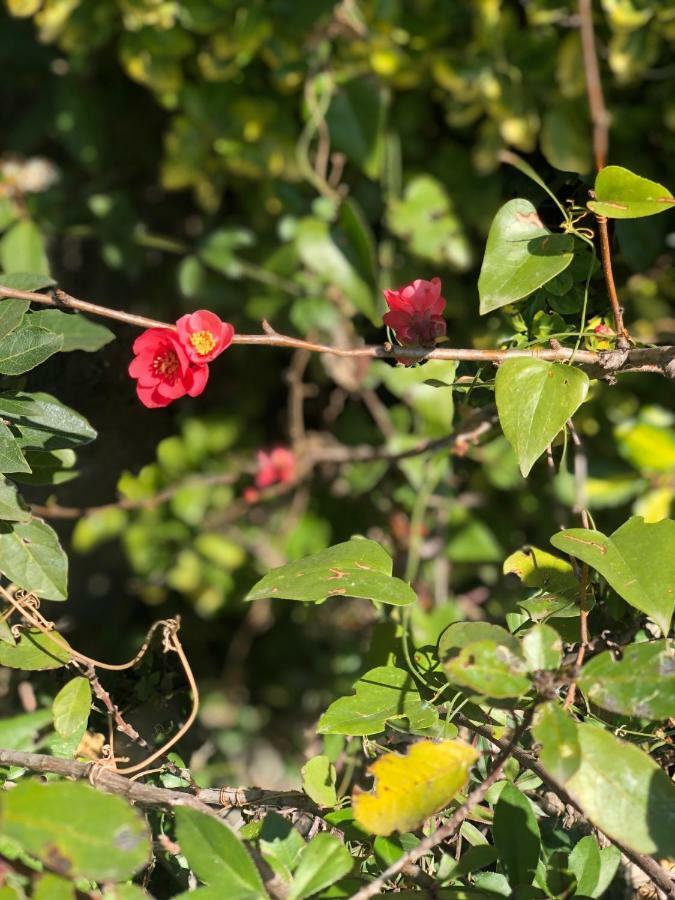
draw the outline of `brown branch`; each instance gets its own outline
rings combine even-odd
[[[593,148],[596,168],[598,172],[606,166],[608,157],[610,117],[605,102],[597,54],[593,20],[592,0],[579,0],[579,19],[586,87],[593,132]],[[623,312],[619,302],[613,271],[607,217],[596,215],[599,233],[602,266],[609,298],[612,308],[619,349],[627,349],[629,345],[629,336],[623,322]]]
[[[579,805],[564,788],[552,779],[542,765],[525,750],[501,739],[497,738],[489,727],[476,724],[461,713],[455,713],[455,719],[456,723],[465,727],[487,739],[503,752],[510,746],[510,752],[520,765],[536,774],[564,803],[571,806],[585,818],[584,812]],[[638,867],[669,897],[675,897],[675,883],[667,871],[651,857],[634,851],[615,839],[605,835],[607,839],[617,847],[632,863]]]
[[[399,874],[403,869],[412,864],[455,834],[473,808],[483,800],[489,789],[501,776],[505,765],[524,733],[530,725],[534,710],[533,708],[526,711],[522,721],[515,730],[510,740],[502,747],[491,772],[479,786],[469,794],[466,800],[443,825],[438,828],[430,835],[422,840],[416,847],[405,853],[376,878],[351,896],[350,900],[366,900],[379,894],[387,881]]]
[[[536,349],[483,350],[471,348],[443,348],[401,347],[386,343],[382,345],[363,345],[351,348],[335,347],[273,332],[260,334],[234,334],[233,344],[252,346],[275,346],[349,358],[416,360],[436,359],[499,364],[510,358],[535,358],[547,361],[573,363],[597,378],[607,377],[619,372],[653,372],[675,378],[675,346],[663,346],[599,352],[560,347]],[[155,327],[175,329],[175,325],[107,308],[74,298],[62,292],[56,292],[57,299],[50,295],[37,292],[20,291],[0,285],[0,298],[19,298],[58,308],[62,306],[113,319],[142,328]]]

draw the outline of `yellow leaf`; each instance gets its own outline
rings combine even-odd
[[[367,771],[376,779],[374,791],[366,793],[356,788],[352,797],[353,813],[358,824],[370,833],[385,836],[395,831],[406,832],[416,829],[430,816],[444,808],[468,780],[469,769],[479,755],[475,749],[460,741],[436,741],[427,740],[414,743],[405,757],[396,753],[388,753],[379,758]]]

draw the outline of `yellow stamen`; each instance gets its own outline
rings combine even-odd
[[[203,330],[190,335],[189,339],[192,346],[200,356],[208,355],[216,346],[217,342],[210,330]]]

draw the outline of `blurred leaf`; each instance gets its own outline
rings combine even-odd
[[[0,273],[0,285],[20,291],[28,291],[32,292],[39,291],[46,287],[51,287],[57,284],[49,275],[15,271],[10,273]],[[4,305],[6,301],[2,300],[0,304]],[[28,304],[30,301],[20,301]]]
[[[19,841],[22,846],[60,874],[100,881],[117,881],[129,879],[148,862],[151,849],[144,820],[120,798],[102,793],[84,783],[58,782],[43,784],[33,781],[23,781],[10,792],[0,796],[0,825],[2,832]]]
[[[537,359],[516,358],[505,361],[498,369],[495,384],[495,395],[500,422],[505,436],[515,451],[523,476],[527,476],[535,463],[587,397],[590,382],[587,375],[579,369],[569,366]]]
[[[37,733],[50,723],[52,717],[49,709],[42,709],[30,713],[4,718],[0,723],[0,745],[3,749],[24,750],[33,750]]]
[[[653,215],[672,209],[675,204],[675,199],[670,191],[662,185],[637,175],[625,168],[613,165],[604,167],[596,176],[595,185],[595,200],[589,201],[588,206],[594,213],[611,218],[636,218]]]
[[[621,597],[634,607],[652,618],[667,635],[675,605],[675,555],[672,551],[675,544],[675,522],[669,519],[649,525],[641,517],[632,517],[609,537],[597,531],[582,529],[569,529],[554,535],[551,539],[553,546],[586,563],[598,571]]]
[[[22,219],[8,229],[0,240],[0,267],[4,271],[10,273],[39,273],[49,275],[49,265],[42,237],[35,223],[28,219]]]
[[[59,668],[69,661],[71,657],[69,651],[36,628],[27,628],[22,630],[20,638],[14,646],[10,645],[5,642],[0,642],[0,665],[11,668],[32,671],[38,671]],[[59,641],[67,646],[67,642],[61,635],[57,635]]]
[[[593,167],[589,121],[584,110],[576,103],[568,103],[548,109],[543,118],[541,137],[541,147],[543,155],[552,166],[565,172],[589,173]]]
[[[392,666],[382,666],[369,670],[354,684],[355,695],[341,698],[332,703],[320,719],[317,728],[319,734],[371,735],[384,731],[386,723],[392,719],[399,727],[407,727],[412,731],[430,727],[437,721],[437,712],[433,705],[421,699],[410,674]]]
[[[336,772],[335,767],[326,756],[320,755],[312,758],[302,767],[301,772],[303,783],[303,790],[318,806],[333,806],[337,803],[336,784]]]
[[[68,313],[55,309],[33,312],[30,316],[30,324],[47,330],[62,337],[63,341],[60,352],[70,352],[76,350],[91,352],[97,351],[114,339],[115,335],[106,327],[85,317],[79,313]]]
[[[37,881],[33,895],[33,900],[76,900],[76,896],[75,886],[69,881],[56,875],[49,873],[44,873]]]
[[[538,823],[530,802],[513,784],[507,782],[500,794],[494,809],[493,834],[500,861],[505,867],[508,873],[510,883],[513,887],[532,884],[538,864],[541,840]]]
[[[259,900],[268,896],[259,873],[243,844],[229,827],[215,818],[199,811],[187,808],[177,808],[176,813],[176,831],[178,841],[190,867],[201,881],[212,884],[221,891],[221,895],[236,900]]]
[[[350,245],[343,231],[335,227],[331,228],[328,223],[316,218],[304,218],[298,223],[295,240],[298,252],[303,263],[309,270],[319,276],[324,284],[339,288],[358,311],[362,312],[374,323],[378,323],[380,316],[374,291],[358,272],[354,262],[350,258]]]
[[[352,856],[346,846],[334,834],[320,833],[301,851],[299,862],[290,889],[288,900],[303,900],[316,894],[340,879],[351,871],[353,864]]]
[[[330,131],[331,142],[334,149],[344,153],[349,160],[360,166],[370,178],[376,178],[379,172],[382,147],[381,143],[386,107],[386,99],[384,91],[375,79],[360,77],[346,82],[335,93],[326,116],[326,122]]]
[[[34,519],[30,522],[0,523],[0,568],[6,577],[25,590],[45,599],[54,600],[65,600],[67,593],[67,583],[68,561],[54,530],[40,519]]]
[[[322,552],[274,569],[260,580],[249,592],[244,600],[251,601],[270,597],[319,603],[332,596],[345,596],[365,598],[392,605],[406,605],[415,602],[416,596],[411,587],[399,579],[392,577],[392,560],[383,548],[373,541],[357,538],[329,548]]]
[[[213,269],[231,278],[240,278],[242,273],[242,264],[237,254],[238,249],[252,246],[254,242],[254,236],[249,230],[241,228],[220,228],[208,234],[201,244],[199,250],[199,256],[202,261]]]
[[[572,261],[574,241],[570,235],[553,234],[543,225],[535,208],[527,199],[514,199],[505,204],[497,213],[490,229],[478,283],[481,316],[526,297],[566,269]]]
[[[386,836],[395,831],[406,832],[418,829],[428,817],[445,808],[457,793],[467,783],[470,768],[479,756],[473,747],[458,741],[422,741],[411,745],[406,756],[388,752],[377,759],[367,770],[375,779],[373,792],[366,793],[355,787],[352,802],[355,819],[368,833]]]
[[[424,433],[430,436],[447,434],[453,423],[455,409],[452,390],[427,384],[431,380],[447,383],[453,383],[458,364],[454,361],[438,360],[429,360],[423,365],[413,367],[401,366],[392,367],[383,362],[375,364],[373,368],[391,393],[405,401],[421,418],[424,424]]]
[[[675,716],[675,642],[662,640],[630,645],[623,650],[621,659],[616,660],[611,651],[606,651],[591,659],[583,668],[578,680],[579,685],[591,702],[611,712],[653,720],[663,720]]]
[[[74,468],[76,456],[72,449],[65,449],[52,451],[26,450],[25,454],[27,463],[30,468],[30,474],[23,471],[18,472],[14,474],[13,479],[23,484],[40,485],[54,485],[64,483],[77,477],[78,473]]]
[[[627,422],[618,426],[615,431],[619,452],[639,471],[669,472],[675,469],[675,430],[671,427],[662,427],[646,422]]]

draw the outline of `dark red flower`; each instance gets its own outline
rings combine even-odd
[[[215,314],[207,310],[199,310],[183,316],[176,323],[179,338],[189,358],[193,363],[200,364],[209,363],[231,345],[235,330],[231,324],[223,321]]]
[[[396,290],[385,290],[384,294],[389,310],[383,317],[384,324],[391,328],[402,345],[407,346],[433,346],[438,338],[446,335],[446,322],[442,315],[446,302],[441,295],[441,280],[436,276],[430,281],[418,279]]]
[[[142,403],[149,408],[163,407],[186,394],[193,397],[201,394],[206,385],[209,373],[207,365],[196,365],[191,362],[176,332],[167,328],[152,328],[142,333],[134,342],[133,349],[135,356],[127,369],[131,377],[137,380],[137,394]]]

